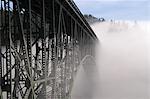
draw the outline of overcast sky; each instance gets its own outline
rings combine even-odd
[[[124,20],[150,20],[150,0],[74,0],[77,5],[83,14],[91,14],[97,17],[103,17],[107,19]]]

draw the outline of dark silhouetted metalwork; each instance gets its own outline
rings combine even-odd
[[[0,99],[69,99],[70,97],[72,87],[74,78],[81,60],[87,55],[94,56],[94,48],[97,38],[92,30],[77,7],[72,0],[0,0]]]

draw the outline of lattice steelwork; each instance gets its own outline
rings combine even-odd
[[[94,55],[94,49],[95,43],[97,39],[94,33],[87,22],[85,20],[83,16],[72,0],[0,0],[0,99],[70,99],[71,90],[73,85],[74,78],[76,74],[81,61],[86,55]]]

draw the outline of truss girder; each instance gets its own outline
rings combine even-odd
[[[86,55],[94,55],[94,46],[97,39],[94,33],[85,20],[83,16],[79,10],[71,0],[0,0],[0,99],[70,99],[71,91],[73,84],[73,82],[81,61]]]

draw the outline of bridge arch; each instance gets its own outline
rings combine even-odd
[[[75,4],[72,0],[0,0],[0,89],[1,91],[0,96],[7,99],[55,99],[68,99],[72,88],[72,83],[78,67],[82,58],[88,55],[94,55],[95,48],[95,44],[98,40],[92,29],[84,18],[82,14]]]

